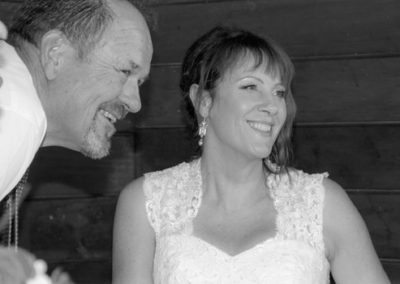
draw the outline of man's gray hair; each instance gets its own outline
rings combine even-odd
[[[16,13],[9,31],[9,39],[12,44],[19,48],[26,41],[38,47],[43,36],[47,32],[54,29],[60,30],[71,42],[78,49],[80,57],[85,57],[100,40],[104,31],[113,20],[114,14],[109,5],[109,1],[105,0],[26,0]],[[117,1],[127,1],[136,7],[143,15],[148,22],[152,27],[152,16],[147,7],[142,1],[134,0],[114,0]]]

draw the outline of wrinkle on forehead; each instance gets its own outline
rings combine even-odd
[[[132,19],[121,19],[117,17],[104,32],[103,36],[98,45],[98,49],[102,49],[107,52],[109,57],[115,57],[121,60],[125,61],[129,59],[137,65],[141,65],[143,63],[138,61],[141,57],[144,62],[151,61],[153,49],[149,31],[144,21]]]

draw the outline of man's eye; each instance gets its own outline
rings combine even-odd
[[[128,69],[122,69],[120,70],[124,75],[129,76],[132,74],[132,71]]]

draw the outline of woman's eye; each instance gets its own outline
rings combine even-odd
[[[241,87],[242,89],[247,90],[256,90],[257,88],[258,87],[254,84],[248,84],[250,85],[245,85]]]
[[[286,91],[284,90],[279,90],[275,92],[278,97],[285,97],[286,93]]]

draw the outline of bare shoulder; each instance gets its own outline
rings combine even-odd
[[[120,194],[116,209],[114,221],[113,250],[113,283],[151,283],[152,267],[154,252],[154,232],[148,220],[145,205],[145,196],[143,187],[145,178],[141,177],[127,184]]]
[[[324,214],[323,225],[324,223],[324,236],[326,245],[328,252],[328,256],[332,257],[341,245],[352,239],[355,241],[357,237],[362,237],[359,235],[368,235],[364,222],[357,209],[343,188],[337,183],[331,179],[325,178],[323,182],[323,185],[325,189]]]
[[[335,182],[327,178],[322,182],[325,189],[325,195],[323,225],[323,232],[326,251],[326,254],[331,266],[331,271],[336,283],[388,284],[389,281],[384,271],[374,248],[366,225],[360,214],[343,188]]]
[[[343,188],[339,184],[332,180],[328,178],[324,178],[323,185],[325,189],[324,210],[324,220],[326,225],[334,225],[339,222],[341,226],[343,224],[341,218],[349,220],[349,217],[356,215],[356,217],[359,217],[359,213],[349,197]]]
[[[118,201],[118,204],[123,203],[128,203],[132,205],[137,205],[145,201],[144,191],[143,187],[145,178],[144,177],[140,177],[140,178],[134,180],[129,183],[124,187],[120,193]]]
[[[330,210],[336,211],[341,209],[346,210],[351,210],[355,209],[353,204],[345,191],[339,184],[332,180],[328,178],[324,178],[323,181],[323,185],[325,189],[325,209]]]

